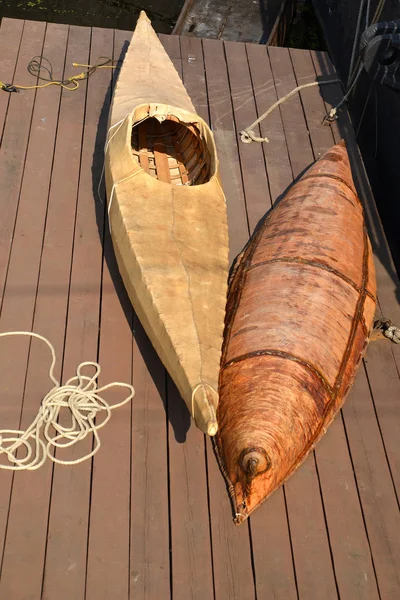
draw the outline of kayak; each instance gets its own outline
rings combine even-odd
[[[217,414],[219,430],[215,440],[216,453],[232,499],[235,522],[240,524],[297,469],[324,433],[348,394],[369,339],[376,306],[376,284],[373,257],[364,219],[362,205],[355,190],[346,148],[343,141],[328,151],[294,184],[261,224],[236,262],[229,285],[225,332],[219,387],[220,399]]]
[[[218,380],[221,353],[228,275],[228,236],[226,204],[218,173],[218,160],[212,131],[196,112],[179,76],[153,29],[145,13],[141,12],[133,37],[122,64],[112,100],[105,156],[105,172],[110,230],[119,270],[134,308],[156,351],[175,383],[198,427],[207,434],[214,436],[217,430]]]

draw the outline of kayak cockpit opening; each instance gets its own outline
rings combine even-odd
[[[133,127],[131,140],[133,155],[144,171],[163,182],[178,185],[200,185],[208,182],[212,175],[212,162],[209,150],[197,127],[193,124],[184,124],[172,116],[161,123],[154,117],[147,118]]]

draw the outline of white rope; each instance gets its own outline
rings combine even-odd
[[[129,117],[130,113],[128,113],[125,117],[116,123],[110,126],[107,133],[106,143],[104,149],[104,159],[100,178],[97,191],[101,203],[104,203],[100,193],[100,188],[104,177],[105,167],[105,162],[106,156],[108,149],[110,143],[113,138],[118,132],[127,118]],[[109,202],[108,207],[108,217],[110,216],[110,212],[116,186],[125,181],[138,174],[141,171],[135,171],[135,172],[120,180],[114,183],[111,190]],[[133,124],[133,127],[136,127],[148,118],[148,116],[146,116]],[[109,137],[111,130],[115,128],[116,127],[118,128]],[[111,223],[109,218],[108,218],[110,234],[111,234]]]
[[[317,81],[304,84],[300,85],[284,96],[278,100],[264,113],[255,121],[248,127],[244,130],[240,132],[241,141],[245,143],[250,143],[254,141],[259,142],[269,142],[269,139],[266,137],[259,137],[254,133],[253,128],[257,125],[263,120],[276,108],[281,104],[301,90],[307,88],[319,85],[323,85],[336,83],[340,83],[340,79],[336,79],[332,80],[322,81]]]
[[[36,338],[46,343],[53,357],[48,375],[55,385],[43,398],[37,415],[26,430],[16,430],[6,429],[0,430],[0,458],[3,454],[8,460],[9,464],[0,464],[1,469],[16,471],[38,469],[49,459],[55,463],[65,465],[78,464],[92,457],[99,450],[101,443],[98,432],[110,419],[112,410],[129,402],[134,397],[135,391],[132,385],[120,382],[114,382],[98,388],[97,380],[102,370],[97,362],[83,362],[77,367],[76,375],[61,386],[54,374],[56,359],[54,347],[46,338],[33,332],[17,331],[1,333],[0,337],[15,336],[28,336]],[[84,440],[89,435],[93,435],[95,444],[92,451],[74,460],[61,460],[55,456],[56,448],[67,448]],[[110,404],[100,395],[107,390],[116,387],[129,389],[129,395],[119,403]],[[64,426],[59,423],[59,415],[63,408],[70,414],[70,426]],[[83,370],[88,367],[95,369],[92,376],[84,375]],[[101,412],[104,416],[100,423],[96,423],[96,418]],[[25,451],[22,457],[16,455],[21,449]]]
[[[362,63],[361,65],[360,63],[357,73],[352,82],[349,89],[338,104],[330,110],[327,117],[329,121],[336,119],[337,112],[338,110],[347,100],[354,88],[357,83],[363,69]]]
[[[389,325],[385,331],[384,329],[384,336],[392,341],[397,344],[400,344],[400,329],[393,325]]]
[[[110,196],[108,207],[108,218],[110,234],[111,234],[111,226],[110,213],[115,190],[116,186],[125,181],[139,174],[142,171],[134,171],[136,172],[132,173],[126,177],[121,179],[113,184],[111,191]]]
[[[104,157],[101,174],[97,189],[99,201],[103,204],[103,199],[100,192],[101,185],[104,177],[105,167],[105,159],[108,147],[110,142],[114,136],[119,130],[128,115],[125,116],[125,117],[116,123],[110,126],[107,133],[105,146],[104,149]],[[110,132],[113,128],[118,126],[119,125],[118,129],[116,130],[110,138],[109,137]]]

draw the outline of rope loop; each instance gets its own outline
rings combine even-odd
[[[56,357],[54,348],[48,340],[39,334],[21,331],[0,333],[0,337],[20,335],[34,337],[46,343],[52,353],[52,361],[48,375],[55,385],[43,398],[38,412],[35,418],[26,430],[16,430],[6,429],[0,430],[0,457],[4,456],[9,463],[0,463],[0,468],[7,470],[37,470],[49,459],[56,464],[69,465],[78,464],[90,458],[99,450],[101,443],[98,430],[105,426],[110,419],[112,410],[129,402],[134,397],[135,389],[128,383],[116,382],[98,387],[97,380],[101,372],[101,367],[97,362],[89,361],[83,362],[77,367],[76,374],[61,386],[54,375]],[[56,449],[64,449],[83,441],[89,435],[93,435],[94,441],[92,451],[74,460],[62,460],[56,456]],[[105,391],[117,387],[125,388],[129,393],[121,402],[109,404],[102,395]],[[60,424],[59,418],[62,411],[69,416],[69,425]],[[93,369],[92,375],[87,374],[87,369]],[[103,418],[98,422],[99,415]]]
[[[19,90],[12,84],[7,84],[1,81],[0,82],[0,89],[9,93],[19,92]]]

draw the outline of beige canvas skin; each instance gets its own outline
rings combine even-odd
[[[142,12],[119,74],[111,107],[105,166],[110,229],[119,269],[133,306],[154,347],[175,383],[198,427],[207,434],[214,435],[217,431],[216,409],[218,402],[218,383],[228,277],[228,234],[225,198],[218,178],[218,161],[212,133],[207,125],[197,114],[176,70],[165,52],[146,15]],[[132,147],[133,133],[141,140],[148,124],[150,140],[156,118],[160,124],[176,127],[187,157],[191,156],[187,172],[182,166],[173,168],[174,160],[162,155],[163,165],[173,173],[185,172],[178,184],[163,180],[160,168],[150,174],[143,148],[139,148],[135,156]],[[193,140],[200,158],[189,149]]]

